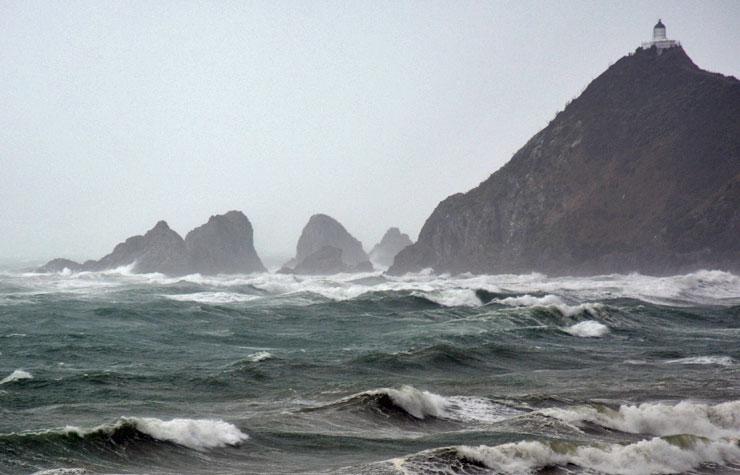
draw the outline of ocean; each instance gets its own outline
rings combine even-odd
[[[305,473],[348,474],[555,474],[740,473],[740,277],[721,271],[705,271],[670,277],[611,275],[587,278],[551,278],[540,274],[487,276],[415,274],[397,278],[375,273],[315,277],[269,274],[171,278],[158,274],[137,275],[123,268],[108,272],[43,274],[13,270],[0,271],[0,474],[80,474],[97,473],[200,474]]]

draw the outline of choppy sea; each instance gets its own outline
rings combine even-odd
[[[8,270],[0,272],[0,474],[85,474],[92,473],[213,474],[292,473],[363,474],[555,474],[740,473],[740,277],[716,270],[661,278],[635,274],[577,278],[552,278],[542,275],[453,276],[424,273],[393,278],[379,273],[313,277],[269,274],[172,278],[157,274],[135,275],[124,268],[109,272],[42,274]]]

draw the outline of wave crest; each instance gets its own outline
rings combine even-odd
[[[404,385],[397,389],[393,388],[383,388],[366,391],[352,395],[318,409],[333,407],[356,407],[378,409],[387,414],[398,411],[417,420],[424,420],[429,418],[460,422],[468,422],[491,423],[521,414],[520,410],[496,403],[488,399],[468,396],[444,396],[424,390],[420,390],[410,385]]]
[[[571,444],[563,442],[551,442],[525,441],[500,445],[492,447],[486,446],[473,447],[463,446],[456,448],[460,457],[480,462],[490,469],[505,473],[530,473],[535,470],[554,465],[565,466],[570,464],[607,474],[632,475],[651,473],[675,473],[688,471],[707,463],[720,463],[736,462],[740,457],[740,449],[736,442],[726,440],[712,441],[691,436],[662,438],[658,437],[625,445],[613,444],[596,446]]]
[[[605,306],[599,303],[584,303],[577,305],[570,305],[563,301],[563,299],[555,295],[550,294],[540,297],[527,294],[525,295],[500,299],[494,299],[492,302],[514,307],[538,307],[553,308],[560,312],[563,316],[573,316],[584,313],[592,315],[597,315]]]
[[[554,408],[539,410],[543,414],[573,424],[589,422],[608,428],[624,432],[664,436],[680,434],[689,434],[712,438],[731,437],[740,437],[740,400],[712,405],[683,401],[673,405],[658,403],[645,403],[638,405],[622,405],[616,410],[601,406],[577,406],[570,408]]]
[[[196,450],[203,450],[236,445],[248,439],[248,435],[239,430],[235,425],[218,419],[195,419],[177,418],[167,421],[155,418],[141,417],[123,417],[111,424],[107,424],[88,429],[72,426],[39,432],[28,432],[16,434],[8,434],[0,436],[5,439],[14,437],[38,439],[39,444],[43,441],[53,441],[58,438],[74,438],[92,442],[101,440],[115,440],[117,444],[144,435],[160,441],[172,443]]]
[[[588,338],[593,337],[601,337],[609,333],[609,328],[605,325],[593,320],[586,320],[565,328],[563,331],[571,335],[575,336]]]
[[[0,381],[0,385],[26,379],[34,379],[31,373],[25,371],[20,369],[16,369],[9,375]]]

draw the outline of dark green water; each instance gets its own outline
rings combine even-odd
[[[0,473],[275,473],[544,473],[740,473],[740,277],[720,272],[703,272],[663,279],[637,275],[550,279],[540,275],[437,277],[423,274],[401,279],[374,274],[323,279],[275,275],[171,279],[156,275],[136,276],[124,272],[44,275],[4,271],[0,281]]]

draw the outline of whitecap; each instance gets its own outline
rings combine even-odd
[[[699,356],[695,357],[690,357],[677,359],[666,361],[667,364],[699,365],[710,365],[731,366],[735,364],[735,360],[731,357],[727,356]]]
[[[583,313],[595,314],[604,307],[599,303],[585,303],[577,305],[569,305],[563,301],[560,297],[550,294],[540,297],[527,294],[527,295],[520,296],[494,300],[493,302],[514,307],[543,307],[556,308],[563,316],[572,316]]]
[[[273,356],[270,352],[266,351],[259,351],[254,353],[247,356],[247,360],[248,359],[253,362],[258,362],[273,358]]]
[[[231,292],[195,292],[197,293],[183,294],[177,294],[163,295],[169,299],[179,301],[189,301],[208,304],[223,304],[245,302],[259,298],[258,296]]]
[[[20,369],[16,369],[9,375],[0,381],[0,385],[16,381],[28,379],[32,379],[33,377],[31,373],[25,371]]]
[[[250,437],[241,431],[233,424],[217,419],[197,419],[177,418],[167,421],[149,417],[122,417],[114,425],[105,425],[86,430],[73,426],[64,427],[64,432],[77,434],[82,437],[92,433],[101,432],[111,433],[127,425],[132,425],[136,430],[158,440],[170,442],[196,450],[202,450],[237,445]]]
[[[412,295],[420,296],[446,307],[456,307],[460,306],[471,307],[476,307],[481,305],[481,301],[476,295],[475,290],[463,288],[455,288],[451,289],[439,290],[428,292],[416,292]]]
[[[722,464],[730,462],[735,463],[740,457],[740,449],[736,442],[727,440],[713,441],[687,436],[672,438],[663,438],[657,437],[628,444],[575,445],[563,442],[554,442],[524,441],[496,446],[461,446],[456,448],[459,456],[478,461],[498,473],[515,474],[531,473],[548,466],[573,464],[580,467],[606,474],[623,475],[635,475],[653,473],[677,473],[689,471],[703,464],[710,463]]]
[[[605,335],[609,332],[609,328],[603,324],[593,320],[586,320],[563,329],[564,332],[574,336],[590,338],[591,337],[601,337]]]
[[[192,419],[178,418],[167,421],[154,418],[130,418],[129,421],[133,422],[139,431],[159,440],[168,441],[194,449],[200,450],[239,444],[249,437],[242,432],[234,425],[221,420],[211,419]]]
[[[32,475],[86,475],[92,473],[87,470],[83,468],[57,468],[55,469],[51,469],[43,470],[32,473]]]
[[[519,414],[523,412],[495,402],[488,399],[469,396],[444,396],[424,390],[420,390],[410,385],[403,385],[399,389],[389,388],[383,388],[358,394],[378,395],[383,394],[389,396],[393,403],[417,419],[424,419],[428,417],[464,422],[473,422],[490,423],[502,420]],[[354,395],[345,399],[350,399],[359,395]]]
[[[645,403],[638,405],[622,405],[616,410],[601,406],[592,406],[588,405],[565,408],[552,408],[540,410],[542,414],[573,424],[588,421],[611,429],[638,434],[647,434],[663,436],[682,434],[689,434],[712,438],[731,437],[735,438],[740,437],[740,399],[714,405],[685,401],[676,404],[654,403]]]

